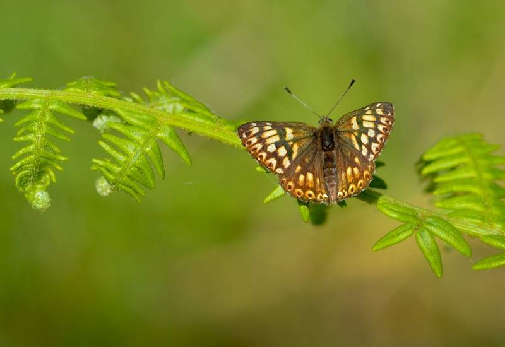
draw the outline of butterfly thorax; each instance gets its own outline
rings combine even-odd
[[[335,140],[334,127],[332,124],[328,125],[329,124],[323,124],[318,130],[317,138],[319,139],[319,143],[321,150],[326,151],[331,151],[335,149]]]

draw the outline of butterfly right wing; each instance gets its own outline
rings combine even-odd
[[[374,161],[369,161],[363,158],[361,153],[357,151],[351,144],[344,141],[339,141],[339,145],[336,149],[336,164],[337,186],[337,201],[344,200],[352,196],[356,196],[366,189],[372,180],[375,169],[375,165]]]
[[[335,126],[340,141],[344,141],[361,154],[364,161],[373,161],[378,157],[384,146],[392,130],[395,121],[394,106],[388,102],[376,102],[351,112],[341,117]]]
[[[357,195],[367,188],[373,178],[375,170],[375,161],[381,152],[392,130],[395,118],[393,104],[386,102],[376,102],[344,115],[335,126],[335,136],[337,143],[337,151],[336,160],[338,184],[337,191],[337,200],[342,200],[352,196]]]
[[[243,145],[255,160],[262,166],[272,172],[281,175],[289,169],[294,161],[300,156],[303,156],[313,142],[316,129],[304,123],[292,122],[257,122],[244,123],[238,129],[238,133]]]

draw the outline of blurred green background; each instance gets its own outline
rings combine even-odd
[[[505,346],[504,269],[481,272],[471,271],[472,262],[497,251],[469,239],[475,253],[471,260],[443,247],[444,278],[435,278],[413,240],[378,253],[371,253],[372,243],[397,224],[355,198],[346,210],[332,208],[326,225],[315,227],[302,222],[294,200],[286,197],[265,206],[261,200],[275,187],[273,180],[254,171],[255,163],[247,153],[204,138],[180,133],[195,163],[190,168],[165,147],[167,178],[139,204],[122,192],[103,199],[93,189],[98,174],[90,170],[91,158],[105,156],[97,144],[100,135],[90,124],[69,121],[76,131],[71,143],[62,145],[63,154],[71,158],[51,189],[52,207],[43,215],[31,209],[14,187],[10,158],[19,146],[11,141],[21,112],[13,112],[1,126],[0,184],[2,197],[0,219],[0,346],[64,345],[69,346],[380,346],[384,345],[435,346]],[[209,105],[220,116],[234,120],[278,120],[317,123],[317,119],[287,95],[282,87],[287,85],[317,111],[326,112],[354,77],[358,82],[338,107],[334,117],[374,101],[392,101],[398,114],[395,129],[380,159],[388,164],[378,172],[389,184],[388,195],[428,208],[431,203],[416,175],[414,165],[421,152],[443,136],[472,131],[484,132],[488,141],[505,145],[503,103],[505,68],[505,3],[501,1],[474,2],[429,0],[420,2],[388,1],[168,1],[1,1],[0,74],[4,79],[13,72],[34,78],[33,87],[58,88],[87,74],[117,82],[121,90],[140,92],[143,86],[154,87],[156,79],[165,79]]]

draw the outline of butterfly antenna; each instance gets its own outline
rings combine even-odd
[[[307,109],[320,118],[320,119],[324,117],[321,116],[313,110],[304,102],[293,93],[288,87],[284,87],[285,91],[288,93],[299,102]]]
[[[325,117],[329,117],[329,116],[344,97],[353,85],[355,83],[355,79],[352,79],[352,80],[349,85],[345,91],[335,104],[333,106],[331,109]]]

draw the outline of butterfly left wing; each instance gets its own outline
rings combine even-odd
[[[279,177],[280,184],[286,192],[297,199],[305,202],[310,201],[322,203],[328,203],[328,196],[324,180],[323,170],[322,153],[315,142],[317,129],[304,123],[290,122],[252,122],[239,126],[238,132],[243,144],[255,160],[270,171],[275,172]]]
[[[289,169],[282,175],[280,175],[280,183],[284,190],[297,199],[304,202],[329,203],[329,195],[324,176],[324,152],[319,149],[316,144],[307,149],[305,153],[294,161]]]
[[[257,162],[266,169],[280,175],[284,173],[292,164],[297,158],[305,153],[313,142],[316,129],[304,123],[294,122],[250,122],[239,126],[238,133],[243,145]]]

